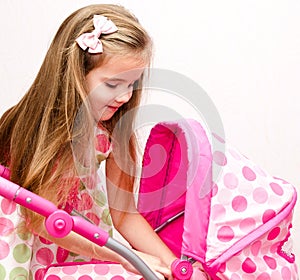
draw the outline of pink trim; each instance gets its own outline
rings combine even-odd
[[[238,241],[233,245],[219,257],[211,263],[204,265],[205,270],[211,273],[216,274],[218,271],[220,266],[230,258],[237,253],[250,244],[254,241],[277,225],[289,215],[293,209],[297,200],[297,194],[295,189],[294,195],[293,193],[292,201],[280,212],[272,219],[267,222],[259,227],[255,230]]]
[[[277,251],[278,254],[289,262],[292,263],[296,262],[295,261],[295,256],[292,252],[291,255],[287,255],[287,253],[283,251],[283,249],[282,248],[285,243],[286,242],[287,242],[290,236],[291,235],[290,230],[292,227],[292,223],[290,223],[288,231],[288,234],[287,234],[285,239],[281,242],[280,243],[280,244]]]
[[[211,147],[205,131],[201,125],[197,121],[189,120],[190,129],[185,131],[191,142],[188,146],[192,149],[189,160],[190,165],[188,169],[188,175],[191,179],[187,187],[191,189],[186,193],[186,202],[189,205],[185,209],[184,230],[183,235],[182,254],[189,256],[194,255],[199,262],[204,263],[207,249],[207,236],[209,223],[212,188],[212,156]]]
[[[146,144],[143,160],[143,168],[141,176],[138,209],[141,213],[154,229],[158,228],[167,221],[183,211],[185,207],[185,197],[187,182],[187,174],[186,170],[189,163],[187,156],[187,147],[186,138],[180,125],[176,122],[164,122],[156,125],[152,129]],[[183,216],[174,222],[163,228],[159,233],[160,236],[169,247],[173,251],[177,257],[180,257],[181,251],[183,224]]]
[[[146,145],[144,156],[142,173],[138,205],[139,210],[151,225],[154,229],[175,215],[185,209],[184,222],[177,220],[176,229],[170,225],[160,232],[160,236],[174,252],[181,251],[196,252],[203,262],[204,261],[206,250],[206,240],[209,221],[212,181],[212,172],[211,168],[212,160],[212,156],[210,144],[205,132],[200,123],[194,120],[187,119],[183,119],[175,122],[162,122],[158,124],[152,129]],[[168,239],[176,240],[176,245]],[[187,201],[190,207],[184,207]],[[187,192],[187,188],[195,189]],[[194,220],[198,221],[195,223],[190,223]],[[198,233],[196,236],[194,232]]]

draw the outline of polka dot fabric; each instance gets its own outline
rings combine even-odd
[[[244,280],[242,279],[257,280],[297,280],[298,278],[297,268],[295,264],[289,262],[278,254],[278,250],[281,245],[281,241],[284,240],[288,233],[291,216],[282,221],[278,227],[274,227],[271,231],[266,233],[261,237],[253,242],[241,251],[233,256],[225,263],[223,263],[217,276],[221,279]]]
[[[238,153],[238,151],[230,147],[227,153],[220,157],[227,160],[222,161],[223,167],[217,182],[213,182],[215,186],[214,195],[211,200],[211,220],[208,233],[211,237],[208,241],[208,245],[211,249],[207,257],[210,259],[214,259],[222,252],[226,250],[238,240],[252,231],[262,225],[281,211],[285,203],[291,201],[294,194],[294,188],[281,180],[268,175],[250,160]],[[218,160],[213,164],[221,164]]]
[[[235,149],[226,144],[226,152],[213,152],[213,166],[222,168],[217,180],[213,182],[214,186],[211,202],[211,210],[208,230],[206,259],[208,263],[223,257],[224,252],[229,253],[238,241],[242,249],[236,252],[224,262],[219,264],[217,276],[221,279],[244,280],[253,280],[284,279],[289,280],[298,279],[296,266],[291,252],[282,252],[284,243],[288,239],[292,218],[292,210],[276,224],[272,221],[295,199],[295,188],[283,180],[270,175]],[[268,223],[274,223],[266,232],[262,231],[263,235],[257,233],[255,239],[248,245],[247,238],[256,231],[263,228]]]
[[[20,207],[16,204],[0,196],[0,280],[9,279],[32,279],[29,269],[32,253],[33,236],[25,232],[23,219],[20,214]]]
[[[102,264],[83,264],[79,265],[75,264],[71,264],[63,266],[53,266],[48,268],[47,272],[44,277],[44,280],[110,280],[138,280],[143,278],[140,275],[134,274],[127,271],[119,264],[112,264],[104,263]]]

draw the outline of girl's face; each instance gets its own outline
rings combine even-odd
[[[129,101],[132,95],[135,82],[140,78],[145,68],[145,65],[137,62],[136,59],[130,58],[121,58],[123,59],[112,58],[105,64],[90,71],[86,76],[86,80],[89,93],[89,99],[94,117],[96,122],[109,120],[122,105]]]

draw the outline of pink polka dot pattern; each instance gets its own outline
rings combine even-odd
[[[265,223],[272,219],[272,218],[276,216],[276,212],[274,210],[270,209],[266,210],[263,214],[262,219],[263,223]]]
[[[216,184],[214,184],[212,191],[212,196],[216,196],[218,192],[218,185]]]
[[[247,199],[245,197],[241,196],[237,196],[233,198],[232,203],[232,207],[234,211],[238,212],[242,212],[246,210],[247,206]]]
[[[37,280],[43,280],[44,278],[45,272],[45,268],[40,268],[35,272],[34,277],[34,279]]]
[[[78,272],[82,274],[89,274],[93,272],[93,265],[85,265],[83,266],[78,266]]]
[[[218,230],[217,236],[218,238],[221,242],[226,242],[231,241],[234,237],[234,232],[231,227],[227,226],[224,226],[222,227]]]
[[[72,274],[76,273],[76,272],[78,268],[78,266],[66,266],[62,268],[63,273],[68,275],[72,275]]]
[[[262,244],[263,243],[259,240],[258,240],[254,242],[253,242],[251,246],[251,252],[253,256],[257,256],[259,254]]]
[[[93,200],[89,194],[87,193],[83,193],[81,196],[81,203],[79,207],[78,208],[79,211],[90,210],[92,208],[93,204]]]
[[[40,236],[38,237],[40,242],[47,245],[52,244],[52,242],[43,238],[43,237]]]
[[[271,280],[271,277],[268,273],[264,272],[260,274],[256,279],[257,280]]]
[[[14,229],[14,227],[13,222],[9,219],[4,217],[0,217],[0,236],[6,236],[10,234],[11,234]]]
[[[50,275],[46,277],[46,280],[60,280],[61,278],[59,276],[55,275]]]
[[[86,214],[86,217],[91,220],[94,224],[99,224],[100,222],[100,218],[94,213],[89,212],[89,213]]]
[[[61,266],[49,267],[45,275],[45,280],[63,280],[67,279],[78,280],[93,280],[97,279],[118,280],[138,280],[142,279],[140,275],[134,274],[125,270],[120,264],[106,263],[99,263],[95,264],[91,263],[79,264],[74,263],[73,265]]]
[[[206,260],[215,260],[225,252],[230,251],[231,247],[238,241],[243,240],[263,226],[269,225],[278,214],[289,204],[293,197],[294,193],[294,188],[289,184],[278,178],[274,178],[235,149],[231,147],[227,144],[227,148],[226,152],[214,152],[213,157],[215,165],[222,168],[217,180],[214,177],[214,186],[217,186],[217,191],[213,189],[213,194],[211,198],[210,216],[207,239],[207,245]],[[292,216],[292,213],[278,224],[271,227],[261,237],[261,234],[249,244],[245,244],[246,247],[237,253],[219,267],[219,271],[217,275],[220,279],[259,280],[268,279],[282,280],[283,278],[295,280],[296,270],[296,266],[285,258],[278,254],[282,244],[288,234]]]
[[[58,247],[56,255],[56,260],[58,263],[62,263],[65,262],[65,261],[67,258],[69,254],[69,251],[66,250],[60,247]]]
[[[250,274],[255,272],[257,268],[256,265],[251,258],[246,258],[246,259],[242,264],[242,270],[245,272]]]
[[[279,230],[275,227],[276,237],[272,236],[276,239],[270,240],[269,237],[270,233],[268,232],[263,235],[260,239],[253,242],[226,262],[225,270],[216,274],[222,279],[235,279],[274,280],[280,280],[284,279],[297,280],[297,268],[295,264],[289,262],[278,255],[279,240],[283,240],[288,233],[288,225],[290,222],[291,215],[290,215],[284,219],[278,228]]]
[[[80,280],[93,280],[93,278],[88,275],[84,275],[82,276],[81,276],[77,279]]]
[[[42,248],[38,250],[36,254],[36,257],[39,263],[46,266],[51,264],[54,259],[54,257],[53,253],[50,249],[46,248]]]
[[[256,179],[256,175],[252,169],[246,166],[244,167],[243,167],[242,171],[243,175],[247,180],[252,181]]]
[[[292,279],[291,276],[292,275],[290,269],[287,267],[283,267],[281,271],[282,279],[285,280],[290,280]]]
[[[213,137],[219,141],[220,143],[224,144],[225,142],[225,140],[220,136],[215,133],[212,133]]]
[[[109,273],[110,267],[110,266],[106,264],[101,264],[103,265],[99,265],[95,266],[94,271],[95,269],[95,273],[101,275],[105,275]]]
[[[227,163],[227,159],[224,153],[223,153],[219,151],[215,151],[213,155],[213,159],[215,163],[221,166],[225,166]]]
[[[10,251],[9,244],[6,242],[2,240],[0,240],[0,260],[1,260],[5,259],[8,255]]]
[[[268,236],[268,240],[274,240],[280,233],[280,228],[278,227],[273,228],[269,233]]]
[[[270,268],[274,270],[275,268],[276,270],[277,265],[276,260],[273,258],[268,256],[264,256],[263,258],[266,263],[269,267]]]
[[[281,186],[279,184],[275,183],[271,182],[273,183],[270,183],[270,187],[271,187],[274,193],[280,196],[283,195],[283,190]]]
[[[259,188],[254,189],[253,193],[253,197],[254,201],[260,204],[264,203],[266,202],[268,198],[268,194],[266,190],[262,187],[257,187]]]
[[[224,175],[224,184],[227,188],[232,189],[233,189],[237,188],[238,184],[238,180],[237,176],[233,173],[228,173]]]
[[[6,215],[11,215],[16,209],[16,203],[11,201],[4,198],[3,198],[1,202],[1,211]]]

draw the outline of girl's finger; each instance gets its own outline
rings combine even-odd
[[[206,273],[197,267],[194,267],[193,272],[191,279],[192,280],[205,280],[209,279]]]

